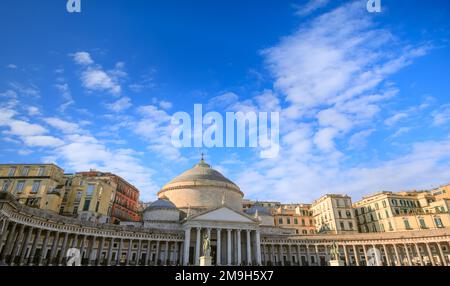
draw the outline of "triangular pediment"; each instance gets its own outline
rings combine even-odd
[[[188,219],[191,221],[212,221],[235,222],[250,223],[254,223],[256,222],[246,215],[233,210],[226,207],[222,207],[214,210],[208,211],[204,213],[198,215]]]

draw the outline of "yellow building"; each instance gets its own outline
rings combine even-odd
[[[313,216],[312,217],[311,205],[307,204],[283,204],[274,210],[273,214],[274,218],[275,226],[282,228],[288,228],[295,229],[296,234],[304,235],[308,235],[315,234],[316,232]]]
[[[64,171],[59,167],[53,164],[0,164],[0,191],[10,193],[17,197],[20,202],[26,205],[55,212],[59,211],[64,190]]]
[[[336,234],[357,232],[357,225],[354,212],[352,205],[351,197],[346,195],[328,194],[313,202],[311,208],[317,233],[332,233]]]
[[[63,215],[77,217],[83,220],[102,222],[110,222],[111,212],[117,186],[110,176],[107,176],[100,172],[94,177],[91,172],[89,176],[82,173],[73,174],[66,174],[66,182],[65,187],[66,191],[63,198],[60,213]]]
[[[397,193],[387,192],[381,192],[365,197],[360,201],[354,204],[355,211],[360,232],[393,232],[424,229],[436,229],[450,226],[450,215],[449,213],[450,199],[441,198],[434,196],[430,191],[413,191],[409,192],[401,192]]]

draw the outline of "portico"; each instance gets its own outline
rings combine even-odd
[[[204,255],[201,248],[203,235],[208,234],[211,240],[211,244],[213,261],[213,265],[261,265],[261,258],[259,249],[260,241],[259,221],[243,213],[240,213],[227,207],[220,207],[215,209],[187,218],[183,224],[183,228],[185,233],[183,265],[199,265],[199,260],[200,256]]]

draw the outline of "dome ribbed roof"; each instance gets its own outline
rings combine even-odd
[[[245,212],[250,215],[254,215],[256,212],[257,210],[258,214],[259,215],[266,215],[270,216],[271,215],[270,211],[266,208],[260,205],[254,205]]]
[[[202,158],[201,161],[192,168],[188,170],[176,177],[167,184],[182,182],[190,182],[200,180],[207,180],[218,181],[226,183],[231,184],[237,187],[235,183],[225,177],[219,172],[211,168]]]
[[[145,211],[159,209],[176,209],[176,207],[172,202],[167,199],[162,198],[164,199],[159,199],[149,205],[145,210]]]

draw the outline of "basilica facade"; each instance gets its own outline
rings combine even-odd
[[[330,265],[332,247],[338,251],[338,259],[348,266],[377,265],[395,266],[406,265],[431,265],[448,266],[450,262],[450,229],[446,228],[404,232],[376,233],[318,234],[306,236],[274,224],[274,217],[263,205],[254,205],[244,210],[243,205],[244,194],[237,185],[212,168],[202,159],[198,164],[167,183],[158,193],[158,198],[143,211],[142,222],[123,222],[119,225],[77,220],[20,204],[12,194],[0,192],[0,265],[66,265],[68,249],[77,249],[81,255],[81,264],[92,266],[134,265],[138,266],[165,265],[199,265],[200,257],[204,255],[202,247],[203,237],[208,236],[211,242],[212,265],[246,265],[311,266]]]

